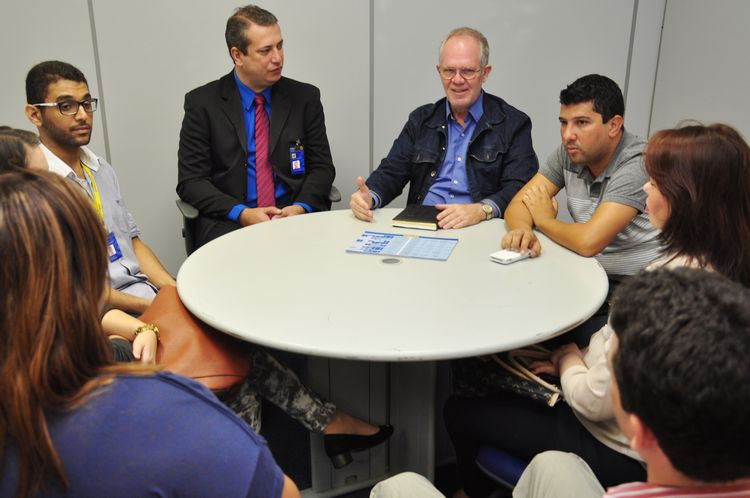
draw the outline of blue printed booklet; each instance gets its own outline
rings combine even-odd
[[[400,234],[365,231],[347,248],[346,252],[427,259],[446,261],[459,240],[456,238],[445,238],[422,236],[416,236]]]

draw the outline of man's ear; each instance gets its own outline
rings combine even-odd
[[[619,115],[615,115],[610,119],[608,123],[609,127],[608,134],[612,139],[617,136],[621,130],[624,123],[624,118]]]
[[[489,65],[485,66],[482,77],[482,83],[486,82],[487,79],[489,75],[492,70],[492,65],[488,64]]]
[[[236,47],[232,47],[230,50],[230,55],[232,59],[236,65],[241,65],[241,55],[243,55],[241,51]]]
[[[35,106],[29,104],[25,104],[24,111],[26,115],[28,120],[37,127],[41,127],[42,125],[41,109]]]
[[[627,414],[631,437],[630,440],[630,448],[639,453],[646,452],[658,446],[658,441],[649,427],[645,425],[641,419],[636,415],[631,413],[632,414]]]

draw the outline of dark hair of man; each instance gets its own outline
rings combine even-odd
[[[624,101],[622,93],[618,85],[608,77],[596,74],[590,74],[577,79],[560,92],[559,103],[566,106],[588,102],[592,102],[595,112],[601,114],[603,122],[607,122],[616,115],[624,116]]]
[[[72,183],[52,173],[28,170],[0,173],[0,252],[5,263],[0,267],[0,400],[0,463],[13,442],[18,455],[18,480],[17,497],[37,494],[46,480],[56,479],[63,487],[67,486],[63,465],[50,437],[45,417],[46,412],[80,406],[93,394],[94,389],[110,382],[115,372],[152,372],[141,365],[126,364],[112,365],[112,352],[100,327],[99,310],[105,288],[107,270],[106,237],[101,222],[88,201]]]
[[[70,64],[59,61],[45,61],[34,66],[28,73],[26,79],[26,96],[28,104],[34,104],[44,102],[48,91],[49,85],[59,80],[68,80],[88,84],[86,79],[82,72]]]
[[[622,407],[627,412],[637,415],[652,432],[674,468],[687,477],[705,482],[724,482],[750,477],[750,432],[746,426],[750,417],[750,361],[746,358],[750,347],[750,290],[714,272],[684,267],[673,270],[663,269],[641,273],[624,281],[616,290],[609,321],[620,342],[613,357],[613,368]]]
[[[5,133],[0,128],[0,172],[16,170],[25,168],[26,160],[26,148],[23,141],[13,134]]]
[[[277,19],[273,14],[262,8],[253,4],[237,8],[227,21],[225,33],[225,39],[229,51],[233,47],[237,47],[243,54],[247,54],[247,48],[250,42],[246,35],[246,31],[250,24],[255,24],[261,26],[271,26],[278,23]]]
[[[695,125],[660,131],[649,140],[645,155],[645,169],[669,204],[671,213],[660,232],[667,254],[691,258],[702,266],[709,266],[730,278],[750,287],[750,213],[750,148],[737,131],[725,124],[714,124],[709,126]]]

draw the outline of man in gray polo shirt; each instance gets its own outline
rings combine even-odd
[[[644,210],[646,195],[642,188],[648,179],[643,166],[642,157],[645,141],[624,130],[624,103],[622,94],[616,83],[607,77],[591,74],[580,78],[560,92],[560,120],[562,144],[548,159],[537,174],[514,197],[504,215],[508,230],[502,241],[502,247],[517,250],[530,249],[532,257],[541,254],[541,244],[533,232],[534,227],[556,242],[584,256],[595,256],[608,274],[611,284],[637,272],[660,254],[658,230],[651,225]],[[569,211],[575,222],[567,223],[556,219],[557,207],[554,197],[564,186],[566,190]]]
[[[84,75],[72,65],[57,61],[47,61],[36,65],[29,71],[26,81],[27,104],[25,110],[28,119],[38,128],[43,151],[51,171],[76,183],[87,196],[104,223],[108,236],[110,292],[108,302],[112,307],[138,314],[144,312],[153,299],[157,289],[165,285],[175,285],[174,280],[147,245],[140,240],[140,232],[122,198],[116,174],[109,164],[86,147],[90,140],[97,100],[91,96]]]

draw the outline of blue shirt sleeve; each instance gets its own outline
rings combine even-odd
[[[372,208],[373,209],[379,208],[381,205],[381,199],[380,195],[376,192],[370,189],[370,193],[373,201]]]
[[[298,205],[304,208],[306,212],[307,213],[313,212],[312,211],[312,207],[305,203],[301,202],[294,202],[293,205]]]
[[[242,204],[237,204],[230,210],[227,216],[231,221],[237,222],[241,212],[248,207]]]

